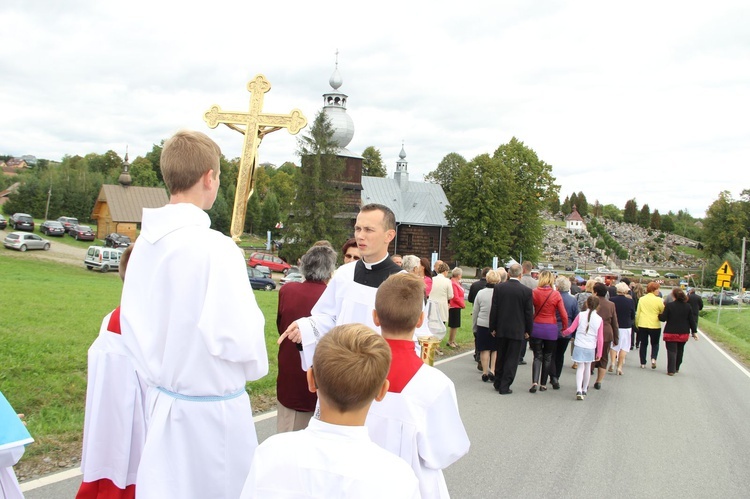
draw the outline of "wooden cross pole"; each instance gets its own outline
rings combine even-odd
[[[230,232],[233,240],[239,242],[244,226],[247,203],[254,190],[254,177],[257,160],[257,150],[264,136],[282,128],[287,128],[292,135],[296,134],[307,125],[307,120],[300,110],[294,108],[290,114],[272,114],[262,113],[264,94],[271,90],[271,84],[263,75],[259,74],[246,84],[251,96],[249,112],[230,112],[222,111],[218,105],[212,106],[204,115],[204,120],[210,128],[215,128],[221,123],[236,131],[243,133],[245,137],[238,175]],[[245,125],[244,130],[236,125]]]

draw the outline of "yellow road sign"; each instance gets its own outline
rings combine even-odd
[[[725,261],[720,267],[717,271],[716,274],[720,276],[726,276],[730,278],[733,277],[734,274],[730,265],[728,261]]]

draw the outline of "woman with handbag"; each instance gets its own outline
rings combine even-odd
[[[554,276],[550,271],[545,270],[539,273],[538,286],[532,292],[534,307],[534,317],[532,333],[529,342],[534,353],[534,358],[532,368],[532,385],[529,391],[534,394],[537,390],[546,391],[546,382],[552,367],[552,359],[555,352],[558,336],[557,313],[562,321],[562,329],[568,328],[568,316],[560,293],[553,288]]]

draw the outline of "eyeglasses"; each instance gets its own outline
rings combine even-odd
[[[360,256],[347,253],[347,254],[344,255],[344,259],[348,261],[353,261],[360,260]]]

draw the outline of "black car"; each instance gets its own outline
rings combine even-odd
[[[276,289],[276,282],[269,278],[264,276],[262,272],[252,267],[247,267],[248,278],[250,282],[252,289],[270,291]]]
[[[7,221],[1,213],[0,215],[0,229],[5,229],[7,226]]]
[[[45,234],[49,236],[64,236],[65,232],[64,226],[59,222],[55,220],[47,220],[41,224],[39,229],[40,233]]]
[[[73,237],[77,240],[82,240],[95,241],[95,235],[90,226],[82,225],[75,225],[69,229],[68,234]]]
[[[111,233],[106,236],[104,242],[106,247],[121,248],[126,248],[131,245],[131,240],[128,236],[116,233]]]
[[[32,232],[34,228],[35,224],[33,219],[30,215],[23,213],[15,213],[10,217],[9,224],[14,230],[20,230]]]

